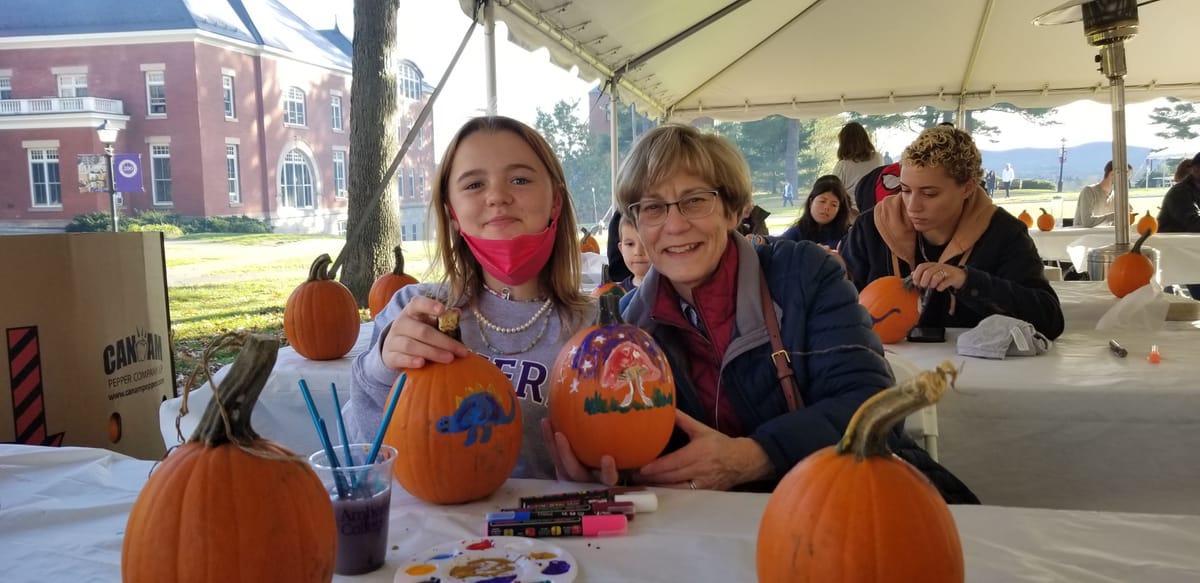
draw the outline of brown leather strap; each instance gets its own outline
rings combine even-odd
[[[769,291],[765,275],[760,272],[760,287],[764,316],[772,350],[770,357],[774,365],[789,412],[803,408],[803,403],[795,383],[794,372],[790,363],[790,354],[783,346],[778,320],[774,310],[774,304]]]

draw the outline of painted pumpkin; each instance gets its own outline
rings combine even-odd
[[[581,253],[600,253],[600,248],[598,243],[593,234],[594,231],[590,231],[585,228],[581,230],[583,235],[580,241],[580,249]]]
[[[922,473],[891,453],[886,442],[895,424],[925,406],[934,403],[952,384],[958,372],[946,361],[934,371],[924,371],[908,381],[868,399],[853,416],[840,442],[808,456],[785,475],[768,500],[757,537],[757,580],[761,583],[792,583],[800,581],[873,583],[916,581],[927,583],[960,583],[965,580],[963,552],[953,516],[940,494]]]
[[[252,410],[276,360],[279,343],[274,337],[251,335],[223,381],[215,385],[218,390],[188,442],[172,450],[154,470],[131,509],[124,535],[121,558],[122,580],[129,583],[148,582],[274,581],[329,582],[335,565],[336,529],[331,497],[306,461],[283,447],[259,437],[251,427]]]
[[[598,324],[580,331],[568,341],[560,352],[551,370],[551,386],[549,400],[549,417],[555,429],[566,436],[576,457],[585,465],[599,468],[603,455],[612,455],[619,469],[638,468],[657,458],[666,446],[675,425],[675,385],[671,369],[663,352],[650,335],[638,327],[623,322],[620,317],[617,296],[605,295],[600,298],[600,320]]]
[[[392,391],[401,391],[392,419],[385,433],[384,443],[397,449],[398,454],[393,469],[398,482],[413,496],[434,504],[457,504],[485,498],[500,488],[515,468],[521,450],[523,427],[520,403],[511,382],[496,366],[482,356],[474,353],[447,364],[430,363],[423,367],[404,371],[407,378],[402,387],[394,386]],[[455,322],[440,318],[440,328],[457,337],[457,312],[450,312]]]
[[[332,260],[328,254],[321,254],[313,263],[310,269],[308,279],[294,290],[287,300],[284,313],[284,330],[290,345],[301,355],[310,360],[329,360],[341,358],[353,348],[359,334],[360,318],[356,301],[350,291],[342,284],[332,279],[327,270]]]
[[[1037,217],[1037,227],[1042,231],[1050,231],[1054,228],[1055,222],[1054,216],[1048,213],[1044,208],[1040,208],[1042,214]]]
[[[401,246],[397,245],[394,249],[395,266],[392,271],[377,278],[370,289],[368,297],[368,305],[372,319],[385,307],[397,291],[408,285],[418,283],[416,278],[404,272],[404,259]]]
[[[1032,228],[1034,225],[1034,221],[1032,216],[1027,210],[1023,210],[1017,217],[1021,222],[1025,224],[1027,228]]]
[[[1119,256],[1114,260],[1107,273],[1106,280],[1109,289],[1116,297],[1121,298],[1149,283],[1155,274],[1155,267],[1151,259],[1142,254],[1141,248],[1151,234],[1150,230],[1145,230],[1132,247],[1130,251]]]
[[[609,267],[607,264],[602,266],[601,271],[601,284],[594,289],[591,293],[592,298],[600,298],[601,296],[610,294],[619,297],[623,296],[626,292],[617,282],[613,282],[610,275]]]
[[[1156,234],[1158,230],[1158,223],[1155,217],[1150,214],[1148,209],[1145,215],[1138,221],[1136,226],[1137,232],[1142,233],[1149,230],[1151,234]]]
[[[859,301],[869,312],[873,324],[872,328],[884,344],[895,343],[905,339],[912,328],[917,324],[919,317],[918,307],[919,299],[919,292],[902,278],[897,276],[885,276],[873,281],[860,292]]]

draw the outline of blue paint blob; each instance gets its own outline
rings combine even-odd
[[[508,575],[480,580],[476,583],[513,583],[517,579],[517,575]]]
[[[448,553],[443,553],[432,557],[428,560],[434,561],[432,560],[443,560],[455,557],[459,553],[453,552]]]
[[[570,563],[560,560],[552,560],[541,572],[542,574],[551,575],[558,575],[566,573],[571,569]]]

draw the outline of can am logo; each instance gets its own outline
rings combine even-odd
[[[163,360],[163,343],[160,335],[143,331],[139,327],[134,334],[118,340],[104,348],[103,352],[104,368],[106,374],[110,375],[124,367],[136,363],[151,360]]]

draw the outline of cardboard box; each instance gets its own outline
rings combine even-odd
[[[0,441],[39,445],[74,445],[102,447],[143,459],[160,459],[166,451],[158,427],[159,403],[173,396],[174,375],[162,234],[156,233],[102,233],[0,236],[0,256],[5,274],[0,283],[0,329],[4,334],[0,360]]]

